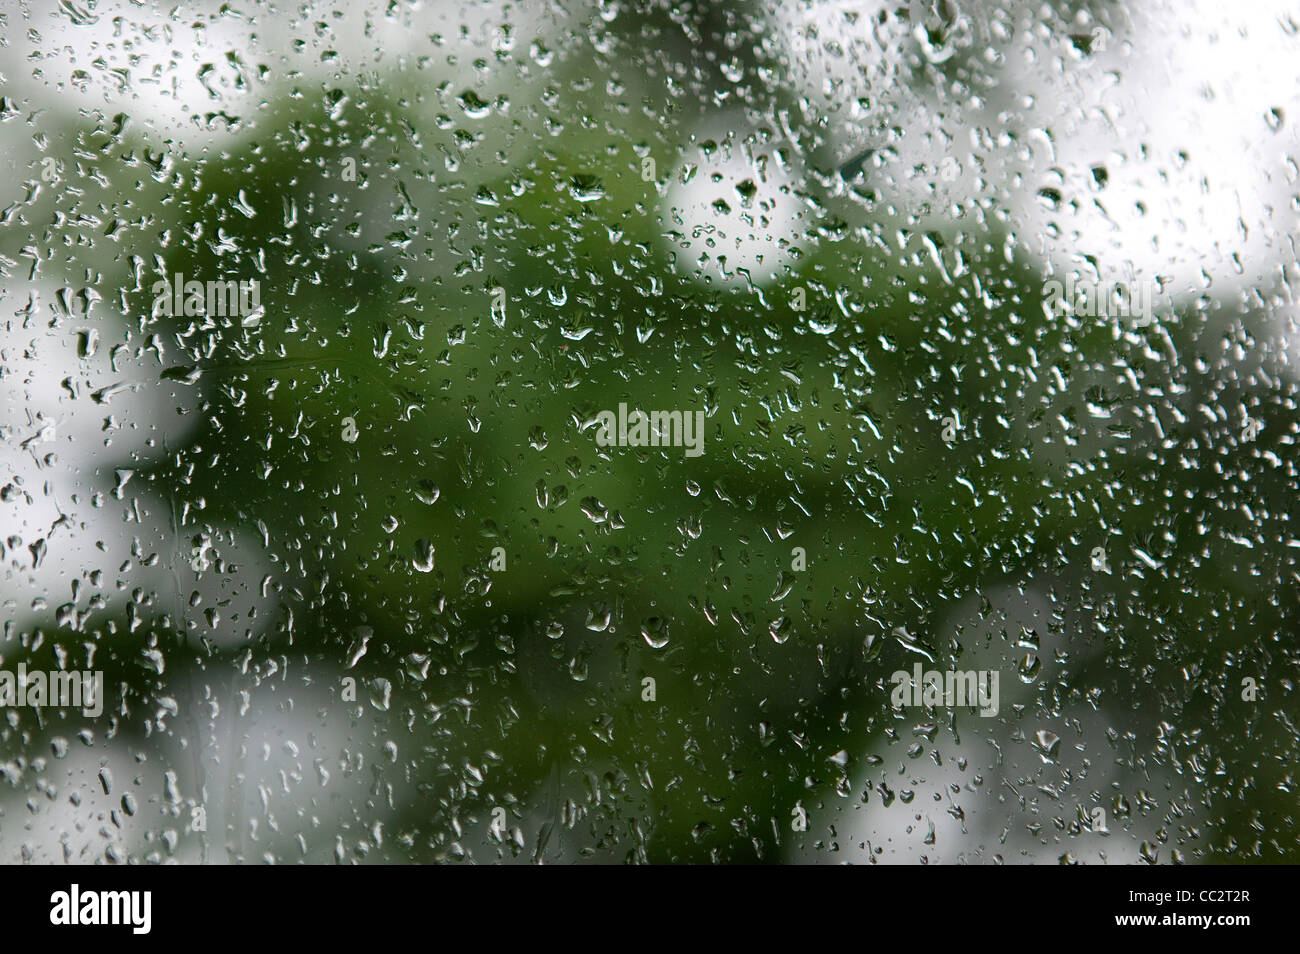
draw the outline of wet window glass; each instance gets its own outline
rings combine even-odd
[[[0,297],[0,861],[8,863],[1215,863],[1296,860],[1297,644],[1297,248],[1300,13],[1290,4],[796,0],[507,2],[29,0],[0,11]]]

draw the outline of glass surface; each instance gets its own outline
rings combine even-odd
[[[1297,860],[1297,436],[1298,10],[1285,2],[592,2],[31,0],[0,11],[0,137],[9,173],[0,184],[0,862],[217,863],[1228,863]]]

